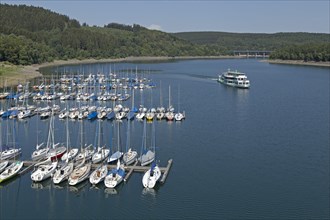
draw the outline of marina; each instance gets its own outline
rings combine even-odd
[[[131,97],[125,101],[67,100],[34,101],[32,97],[28,98],[28,105],[34,105],[36,109],[59,106],[57,113],[41,120],[39,113],[27,118],[0,118],[2,147],[9,146],[22,149],[19,159],[24,163],[19,175],[0,183],[0,219],[48,218],[67,219],[145,219],[257,219],[261,217],[271,219],[285,219],[326,218],[329,210],[328,192],[329,154],[329,96],[328,69],[302,66],[273,65],[254,59],[186,60],[172,62],[116,63],[116,69],[131,69],[135,79],[135,68],[149,72],[143,77],[150,79],[156,86],[152,88],[126,89]],[[98,152],[103,147],[110,150],[109,157],[119,149],[123,154],[129,150],[137,152],[139,158],[143,152],[142,148],[154,149],[156,153],[154,160],[162,173],[154,188],[145,188],[142,181],[145,173],[151,168],[151,164],[142,168],[136,160],[128,166],[121,162],[126,174],[121,183],[114,188],[107,188],[103,181],[95,185],[87,179],[76,185],[70,185],[67,180],[56,185],[51,178],[38,182],[31,181],[31,177],[36,163],[31,157],[38,145],[40,150],[47,146],[48,137],[52,137],[50,146],[63,146],[68,151],[74,149]],[[133,118],[113,119],[82,119],[60,118],[61,110],[73,108],[81,110],[83,106],[113,108],[118,104],[130,109],[137,108]],[[115,70],[112,64],[85,64],[50,68],[45,70],[51,79],[51,74],[64,73],[69,76],[77,72],[96,75],[101,72],[109,73],[110,69]],[[251,89],[239,89],[217,83],[218,74],[230,68],[245,72],[251,82]],[[153,120],[138,120],[137,115],[162,106],[166,109],[172,106],[175,113],[184,112],[187,119],[181,121],[161,119],[157,120],[156,114]],[[0,104],[3,111],[18,105],[26,107],[26,102],[13,99],[1,99]],[[91,163],[91,172],[103,165],[114,175],[117,167],[116,162],[110,164],[101,162],[97,164]],[[33,85],[41,85],[31,81],[29,91]],[[146,139],[144,135],[144,126],[146,126]]]
[[[125,169],[127,169],[131,171],[127,174],[125,179],[128,180],[128,179],[133,172],[144,172],[148,170],[150,168],[147,166],[138,166],[136,161],[136,163],[134,165],[130,166],[125,166]],[[18,173],[19,175],[23,175],[28,172],[32,170],[35,165],[41,161],[22,161],[23,163],[23,170]],[[173,161],[173,159],[170,159],[166,167],[160,167],[161,172],[164,173],[163,176],[163,178],[161,182],[164,183],[167,177],[169,171],[172,165]],[[116,167],[116,165],[107,164],[108,168],[108,169],[112,169]],[[99,164],[92,164],[92,169],[98,168]],[[14,160],[10,160],[9,163],[13,163],[16,161]]]

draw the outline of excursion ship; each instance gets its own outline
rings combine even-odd
[[[235,71],[231,71],[229,68],[228,71],[221,74],[219,76],[217,81],[226,85],[241,88],[249,88],[250,86],[250,82],[245,74],[246,73],[238,72],[237,70]]]

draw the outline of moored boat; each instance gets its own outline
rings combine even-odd
[[[16,161],[13,163],[4,170],[0,175],[0,183],[5,181],[15,176],[16,176],[23,166],[23,162],[21,161]]]
[[[144,175],[142,181],[143,186],[146,188],[154,188],[154,187],[161,176],[161,172],[157,164],[156,163],[152,163],[151,167]]]

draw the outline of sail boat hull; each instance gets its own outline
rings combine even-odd
[[[154,187],[161,176],[161,172],[158,166],[154,166],[156,167],[151,167],[144,175],[142,181],[142,183],[145,188],[154,188]]]
[[[8,161],[4,161],[0,163],[0,173],[5,170],[5,169],[7,166],[9,162]]]
[[[16,176],[23,166],[23,162],[21,161],[17,161],[13,163],[4,170],[0,175],[0,183],[10,179],[11,178],[15,176]]]
[[[2,160],[13,158],[21,154],[21,148],[12,148],[8,149],[2,152],[0,158]]]
[[[89,163],[75,169],[74,170],[71,174],[68,181],[70,186],[76,185],[81,182],[87,179],[89,175],[91,168],[91,164]]]
[[[56,170],[53,176],[53,180],[54,184],[58,184],[68,179],[70,175],[73,171],[74,167],[72,162],[67,164],[66,164],[59,169]]]
[[[108,172],[108,169],[106,165],[103,165],[99,167],[94,171],[93,171],[89,178],[90,183],[94,185],[98,184],[99,183],[103,180],[104,180]]]
[[[59,147],[49,150],[48,154],[47,155],[48,158],[50,158],[50,160],[55,160],[59,159],[64,155],[66,151],[66,147],[62,146],[60,147]]]
[[[95,153],[92,157],[92,163],[98,163],[104,160],[109,156],[110,150],[108,149],[102,148],[104,149],[102,149]]]
[[[150,150],[148,150],[148,151],[141,155],[140,160],[141,166],[145,166],[148,165],[154,161],[155,157],[155,153]]]
[[[130,148],[129,151],[124,154],[123,157],[123,161],[125,165],[129,165],[135,162],[137,158],[138,154],[137,155],[137,151],[132,151]]]

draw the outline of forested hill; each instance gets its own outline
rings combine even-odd
[[[321,62],[320,61],[326,62],[330,61],[330,34],[314,33],[276,33],[272,34],[254,33],[237,33],[215,32],[182,32],[180,33],[175,33],[172,35],[182,39],[190,41],[190,42],[202,45],[207,45],[219,52],[230,54],[231,51],[238,50],[261,50],[272,51],[269,59],[298,60]]]
[[[173,36],[189,41],[193,43],[205,45],[210,45],[222,48],[227,51],[238,50],[269,50],[271,51],[287,46],[308,44],[329,43],[330,38],[330,34],[314,33],[276,33],[272,34],[258,33],[239,33],[217,32],[181,32],[179,33],[173,33]]]
[[[136,24],[132,25],[125,25],[114,23],[105,24],[103,28],[95,26],[91,27],[86,24],[81,24],[76,20],[49,10],[34,6],[0,4],[0,61],[6,61],[16,64],[27,65],[60,59],[62,60],[74,58],[78,59],[95,58],[119,58],[131,56],[215,56],[232,54],[232,50],[269,50],[274,51],[274,58],[289,59],[295,58],[320,61],[330,60],[329,49],[329,34],[295,33],[261,34],[243,34],[219,32],[191,32],[170,34],[161,31],[151,30]],[[308,44],[308,51],[304,45]],[[310,53],[307,57],[305,53]]]
[[[91,58],[117,58],[131,56],[193,56],[220,55],[220,53],[205,45],[198,45],[160,31],[150,30],[139,25],[125,25],[113,23],[108,24],[103,27],[90,27],[86,24],[79,24],[79,22],[66,16],[38,7],[21,5],[17,6],[4,4],[0,4],[0,61],[8,61],[15,64],[22,64],[24,65],[49,61],[56,59],[67,59],[76,58],[80,59]]]

